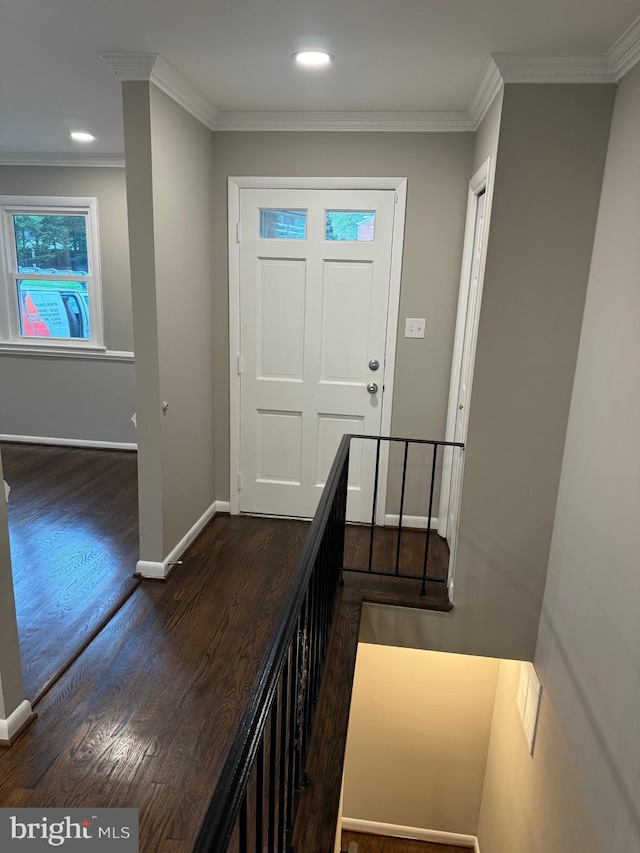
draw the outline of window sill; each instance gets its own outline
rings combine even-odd
[[[64,358],[84,360],[109,361],[133,363],[135,359],[133,352],[123,351],[110,351],[103,347],[66,347],[38,346],[8,343],[0,343],[0,355],[8,355],[20,357],[53,358]]]

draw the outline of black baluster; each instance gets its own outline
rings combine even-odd
[[[430,489],[429,505],[427,523],[426,541],[424,559],[422,585],[420,595],[422,596],[426,595],[427,562],[428,558],[433,501],[437,453],[438,449],[438,443],[434,444],[432,467]]]

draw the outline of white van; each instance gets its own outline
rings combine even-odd
[[[85,283],[22,280],[19,285],[21,334],[28,337],[43,337],[89,339],[91,335],[89,317],[88,296]]]

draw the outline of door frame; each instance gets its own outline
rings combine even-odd
[[[456,416],[463,354],[467,334],[472,335],[469,342],[472,348],[471,375],[469,385],[467,413],[470,407],[478,327],[483,290],[493,193],[494,171],[494,158],[490,155],[472,177],[469,185],[459,293],[445,434],[445,441],[455,441]],[[478,200],[484,190],[485,196],[484,227],[481,241],[475,313],[476,322],[473,328],[468,331],[466,321],[469,305],[470,280],[475,242],[475,228]],[[439,536],[446,537],[451,496],[451,483],[453,452],[452,448],[444,448],[438,530]],[[449,593],[452,600],[455,569],[456,541],[451,546],[448,581]]]
[[[381,378],[383,386],[381,418],[381,435],[390,435],[394,384],[406,209],[407,177],[306,177],[230,176],[228,180],[229,345],[230,419],[230,512],[234,515],[239,514],[240,492],[238,475],[241,470],[240,436],[241,420],[239,356],[241,352],[240,329],[240,246],[238,238],[240,215],[240,189],[390,190],[395,192],[395,204],[392,239],[384,371]],[[382,443],[380,455],[380,466],[376,524],[384,524],[387,488],[389,447]]]

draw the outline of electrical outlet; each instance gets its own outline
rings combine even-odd
[[[424,338],[425,336],[426,319],[422,318],[406,318],[405,325],[405,338]]]

